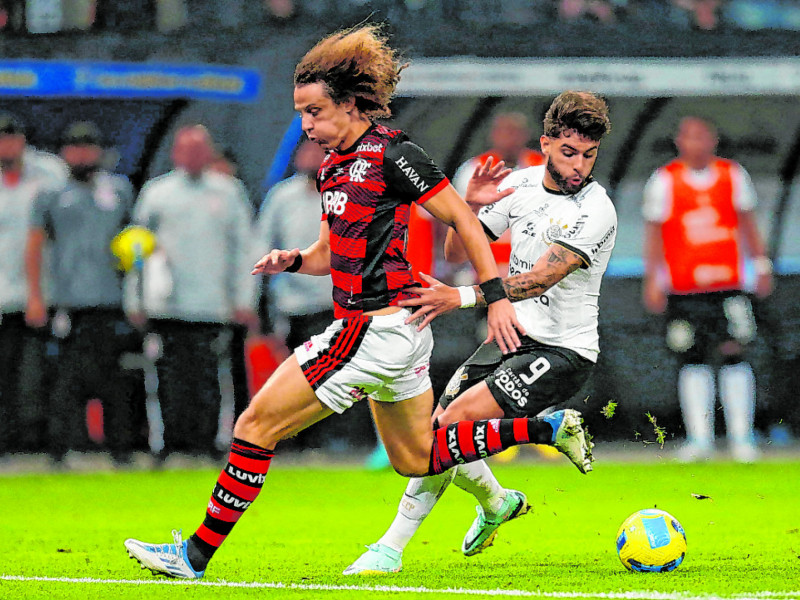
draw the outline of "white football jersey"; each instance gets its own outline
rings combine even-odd
[[[617,224],[616,211],[604,188],[594,180],[573,196],[547,191],[543,185],[545,166],[535,166],[513,172],[500,184],[499,189],[514,188],[516,192],[481,210],[478,217],[490,235],[496,239],[507,229],[511,229],[511,253],[508,277],[529,271],[552,243],[556,243],[578,254],[584,261],[584,266],[569,275],[541,296],[513,303],[518,319],[530,337],[544,344],[568,348],[595,363],[599,352],[598,331],[598,301],[602,276],[606,269],[615,243]]]

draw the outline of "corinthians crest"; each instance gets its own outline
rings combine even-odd
[[[562,237],[568,228],[568,224],[562,224],[560,219],[556,221],[552,218],[550,220],[550,224],[542,234],[542,239],[548,244],[549,244]]]

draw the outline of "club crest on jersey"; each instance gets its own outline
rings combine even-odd
[[[430,185],[424,181],[421,177],[402,155],[395,162],[400,169],[407,177],[412,184],[421,192],[426,192],[430,187]]]
[[[352,182],[361,183],[365,182],[364,177],[370,165],[368,161],[362,158],[358,158],[349,168],[349,177]]]
[[[548,244],[549,244],[563,237],[568,227],[567,223],[562,225],[560,219],[555,221],[551,217],[550,221],[550,225],[546,228],[542,234],[542,239]]]

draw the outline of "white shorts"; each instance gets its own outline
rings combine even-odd
[[[373,316],[360,316],[336,320],[323,332],[296,348],[294,352],[306,378],[321,402],[336,412],[341,413],[358,401],[368,397],[382,402],[396,402],[412,398],[431,388],[430,373],[430,358],[433,347],[433,339],[430,326],[418,332],[415,324],[405,325],[404,321],[412,313],[404,309],[392,314]]]

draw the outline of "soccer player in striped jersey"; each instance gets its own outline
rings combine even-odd
[[[486,422],[463,422],[460,437],[444,445],[441,431],[432,431],[430,417],[434,405],[428,366],[433,343],[430,330],[408,322],[411,312],[398,302],[416,297],[405,247],[409,208],[414,201],[459,233],[466,254],[479,276],[481,300],[488,306],[488,336],[504,353],[516,351],[524,332],[502,284],[480,222],[431,159],[402,132],[377,124],[376,119],[390,115],[388,106],[402,67],[378,25],[364,25],[328,36],[308,52],[295,69],[294,105],[301,115],[304,133],[328,152],[316,179],[323,203],[319,240],[304,250],[273,249],[256,264],[253,273],[273,274],[285,271],[332,277],[335,320],[322,335],[312,337],[277,369],[236,422],[229,459],[214,488],[203,523],[187,541],[175,530],[173,543],[151,544],[132,539],[124,543],[130,555],[155,573],[190,579],[202,577],[210,559],[260,492],[278,443],[335,412],[341,413],[358,400],[369,400],[376,425],[395,471],[409,477],[444,472],[461,461],[482,458],[459,449],[473,446],[486,429]],[[553,427],[543,418],[501,419],[495,453],[515,444],[550,441]],[[502,197],[492,176],[475,184],[491,201]]]

